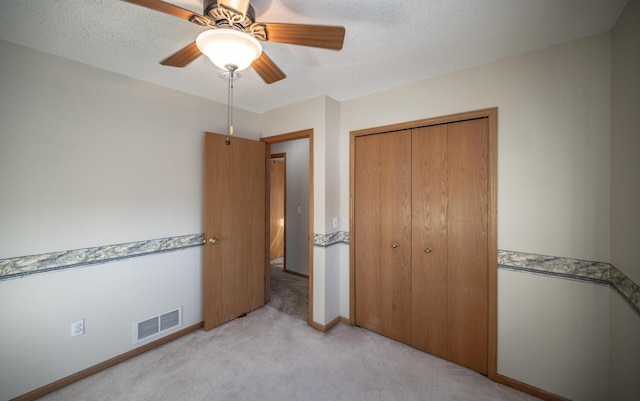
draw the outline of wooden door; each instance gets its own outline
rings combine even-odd
[[[356,174],[354,208],[356,227],[358,233],[356,249],[356,324],[402,342],[409,343],[411,335],[411,208],[410,188],[411,184],[411,166],[410,161],[411,137],[409,131],[360,138],[356,140],[355,156]]]
[[[488,143],[488,123],[486,118],[414,129],[412,154],[413,208],[412,234],[413,242],[413,321],[412,346],[485,374],[488,367]]]
[[[447,124],[413,129],[412,142],[412,270],[413,275],[412,300],[412,346],[443,358],[447,358],[447,332],[449,311],[447,307],[448,285],[447,208],[448,204],[447,173]]]
[[[233,137],[229,145],[226,144],[226,136],[206,133],[204,143],[204,220],[205,236],[203,277],[204,285],[203,291],[204,329],[208,330],[264,305],[265,301],[265,280],[267,248],[266,244],[265,199],[265,143]]]
[[[403,131],[381,135],[381,162],[380,166],[381,178],[381,222],[380,226],[381,236],[381,257],[380,261],[382,334],[405,343],[409,343],[411,336],[411,222],[411,131]]]
[[[447,219],[448,223],[447,237],[448,259],[448,309],[449,313],[448,328],[449,339],[447,356],[448,360],[487,375],[488,337],[488,165],[488,124],[485,118],[448,124],[448,189],[449,199]]]
[[[408,322],[409,344],[415,347],[487,375],[492,380],[496,380],[497,327],[497,108],[492,108],[351,132],[351,247],[350,251],[351,311],[355,324],[406,342],[406,335],[396,333],[392,336],[389,327],[408,327],[397,322]],[[394,250],[403,249],[408,237],[411,255],[385,254],[390,242],[395,243],[396,238],[402,238]],[[411,132],[411,144],[409,150],[395,141],[382,139],[406,132]],[[409,160],[410,184],[404,185],[403,164],[387,153],[398,152],[398,157]],[[392,298],[394,285],[410,297],[409,316],[405,317],[405,298]],[[406,224],[404,204],[410,209],[409,235],[403,234],[401,226]],[[397,268],[399,259],[410,260],[410,272]],[[401,193],[409,187],[408,200],[401,200]],[[404,286],[402,276],[410,277],[410,286]],[[385,271],[383,266],[393,266],[397,273]],[[376,264],[384,259],[379,270]]]
[[[275,159],[273,154],[270,164],[270,255],[270,259],[284,257],[285,253],[285,182],[286,160],[283,154]]]
[[[355,286],[355,324],[378,333],[382,333],[381,312],[381,281],[380,277],[381,241],[381,209],[380,205],[381,189],[381,135],[357,137],[355,141],[354,165],[353,218],[355,226],[354,248]]]

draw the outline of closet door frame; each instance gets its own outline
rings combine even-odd
[[[355,153],[355,142],[357,136],[373,135],[434,125],[450,123],[482,118],[487,118],[489,130],[488,137],[488,230],[488,314],[487,377],[495,382],[497,378],[497,150],[497,126],[498,108],[495,107],[418,120],[383,126],[351,131],[350,136],[350,288],[350,321],[353,326],[355,319],[355,245],[357,241],[357,233],[355,229],[354,215]]]

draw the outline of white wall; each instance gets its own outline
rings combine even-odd
[[[324,228],[325,220],[325,168],[326,164],[325,155],[325,97],[318,97],[264,113],[261,116],[260,129],[261,137],[266,137],[304,130],[313,128],[313,206],[314,210],[313,223],[313,232],[317,233]],[[313,308],[312,319],[317,323],[323,325],[328,322],[325,318],[325,267],[324,249],[313,247]]]
[[[324,119],[325,109],[324,105],[325,97],[319,97],[260,114],[260,137],[267,137],[309,129],[313,129],[314,163],[313,167],[314,171],[314,189],[320,189],[314,192],[314,228],[315,232],[324,225],[324,186],[324,139],[325,123]]]
[[[342,154],[340,147],[340,103],[330,98],[325,97],[325,155],[326,163],[324,172],[325,176],[325,216],[324,223],[321,230],[317,231],[323,233],[330,233],[338,231],[338,227],[333,228],[333,218],[338,216],[340,225],[339,211],[340,207],[340,199],[341,165],[346,161],[340,158]]]
[[[339,117],[340,109],[339,103],[328,97],[322,96],[261,114],[261,136],[266,137],[313,128],[313,159],[314,233],[326,234],[339,230],[332,227],[332,219],[343,215],[340,209],[340,188],[343,160],[338,157],[344,153],[340,149]],[[336,245],[326,248],[314,247],[313,262],[313,320],[317,323],[324,325],[339,317],[342,309],[339,287],[341,268],[339,264],[344,260],[334,248],[342,245]]]
[[[637,176],[640,169],[640,79],[640,0],[630,0],[612,32],[612,118],[611,123],[612,149],[611,200],[611,262],[636,283],[640,283],[640,255],[637,248],[640,235],[640,181]],[[612,291],[611,300],[611,369],[610,373],[611,391],[611,400],[640,400],[640,322],[640,318],[620,299],[619,295]]]
[[[499,284],[498,295],[499,310],[498,343],[498,371],[509,377],[572,400],[589,401],[600,401],[608,399],[609,349],[609,290],[607,286],[513,271],[499,270],[498,275]]]
[[[349,131],[490,107],[498,106],[498,244],[500,249],[609,262],[609,187],[610,165],[609,121],[610,109],[610,36],[605,34],[561,45],[542,51],[511,58],[348,101],[342,103],[342,136],[349,136]],[[341,192],[344,206],[349,187],[343,187]],[[348,174],[348,162],[341,166],[343,174]]]
[[[484,65],[341,103],[341,146],[348,146],[349,131],[498,106],[498,249],[609,262],[610,168],[610,34],[604,34]],[[609,290],[602,286],[596,296],[591,286],[557,280],[559,284],[546,287],[538,284],[539,277],[525,274],[516,275],[522,288],[530,288],[535,292],[523,300],[515,293],[507,290],[513,283],[512,273],[500,273],[498,282],[499,292],[498,373],[521,380],[570,398],[577,394],[603,394],[608,387],[608,378],[600,376],[608,363],[608,332],[600,330],[581,331],[583,324],[568,325],[563,336],[550,336],[548,326],[529,323],[545,324],[560,321],[587,321],[608,318],[599,305],[594,311],[591,302],[594,296],[599,300]],[[593,364],[585,367],[579,359],[557,360],[558,347],[570,355],[591,354]],[[528,340],[538,344],[554,343],[554,347],[531,348],[512,335],[529,326]],[[348,215],[348,180],[342,179],[340,192],[342,213]],[[340,175],[349,177],[348,158],[344,155]],[[544,317],[548,304],[559,305],[554,316]],[[582,380],[575,381],[566,369],[583,373]]]
[[[227,106],[0,41],[0,188],[0,258],[14,257],[202,232],[202,146],[204,130],[225,132]],[[132,322],[183,305],[185,327],[202,321],[201,248],[185,250],[0,282],[0,319],[3,323],[0,350],[0,399],[12,398],[132,349]],[[236,115],[236,131],[241,136],[258,137],[259,115],[238,111]],[[86,322],[86,335],[70,338],[70,323],[83,318]]]
[[[278,143],[271,145],[271,153],[286,153],[286,208],[285,222],[286,236],[285,259],[286,269],[307,275],[309,274],[309,248],[308,244],[309,226],[309,139],[305,138],[292,141]],[[296,213],[299,206],[301,213]]]
[[[611,290],[610,309],[610,370],[609,374],[610,388],[610,401],[633,401],[640,400],[640,318],[617,293]]]
[[[340,200],[341,168],[342,164],[349,161],[339,158],[342,154],[340,147],[340,103],[329,97],[325,97],[325,161],[325,212],[323,230],[316,232],[331,233],[339,231],[341,217],[340,208]],[[343,252],[344,244],[334,244],[324,249],[325,254],[325,324],[341,316],[342,306],[345,301],[341,298],[340,285],[342,266],[345,261]],[[333,218],[338,218],[338,227],[333,227]],[[349,317],[348,313],[343,317]]]
[[[640,203],[640,181],[637,174],[640,169],[640,99],[638,94],[640,90],[640,1],[633,0],[628,3],[612,33],[612,143],[612,224],[611,228],[612,238],[612,263],[635,282],[640,284],[640,256],[637,248],[640,235],[640,213],[637,208]]]
[[[0,318],[3,322],[0,349],[0,400],[8,400],[124,353],[159,337],[155,337],[137,344],[133,344],[133,323],[183,306],[183,328],[202,321],[202,305],[201,274],[202,253],[198,247],[186,250],[154,255],[84,268],[64,270],[0,282]],[[70,323],[81,319],[85,319],[85,334],[75,337],[70,336]]]

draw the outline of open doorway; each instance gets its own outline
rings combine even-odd
[[[312,280],[312,194],[311,132],[306,131],[300,136],[290,136],[286,134],[282,136],[261,139],[270,144],[269,177],[269,189],[268,196],[270,201],[269,212],[269,253],[270,257],[269,286],[269,305],[296,318],[310,322],[312,310],[311,294]]]

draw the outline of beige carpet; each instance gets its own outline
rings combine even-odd
[[[266,306],[208,332],[200,330],[46,396],[43,400],[129,401],[150,400],[158,401],[199,400],[429,400],[523,401],[536,399],[509,388],[492,382],[484,376],[362,329],[340,324],[325,334],[313,329],[305,323],[271,307]]]
[[[271,260],[270,277],[270,301],[268,305],[295,318],[306,322],[308,319],[308,309],[309,305],[308,298],[308,285],[309,279],[288,273],[283,270],[282,258]]]

